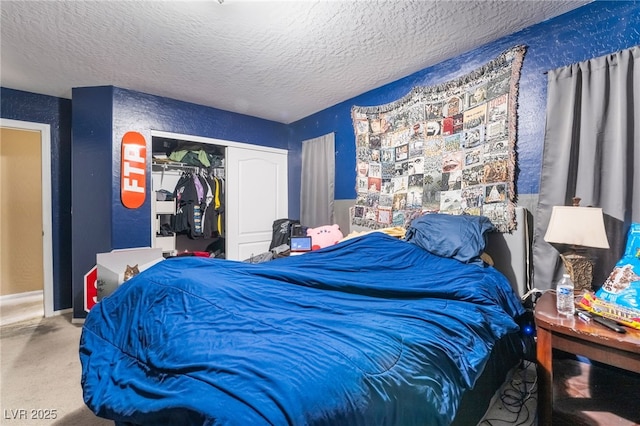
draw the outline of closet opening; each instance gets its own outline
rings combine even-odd
[[[226,177],[225,162],[226,150],[225,146],[157,136],[152,136],[152,246],[162,248],[164,257],[189,255],[222,258],[226,258],[227,250],[225,234],[225,187]]]

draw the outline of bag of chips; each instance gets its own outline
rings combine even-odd
[[[594,313],[614,320],[626,325],[640,329],[640,223],[632,223],[627,236],[627,243],[623,257],[617,262],[613,270],[601,287],[594,295],[586,293],[578,305]]]

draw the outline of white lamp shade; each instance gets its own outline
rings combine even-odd
[[[552,212],[548,227],[544,239],[547,242],[599,248],[609,248],[609,245],[605,230],[602,209],[593,207],[563,206],[554,206]]]

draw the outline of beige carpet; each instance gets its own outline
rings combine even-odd
[[[74,426],[113,425],[112,421],[101,419],[93,415],[83,402],[80,381],[81,370],[78,354],[78,348],[81,326],[72,324],[70,314],[45,319],[41,318],[3,326],[0,330],[0,364],[1,368],[0,391],[0,425],[63,425]],[[38,419],[38,417],[48,417],[48,419]]]

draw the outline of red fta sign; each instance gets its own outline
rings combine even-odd
[[[84,275],[84,310],[88,313],[91,309],[91,308],[97,304],[97,283],[98,279],[97,266],[94,266],[88,273]]]
[[[121,151],[121,199],[124,206],[132,209],[140,207],[144,203],[146,191],[146,142],[142,134],[135,132],[127,132],[123,137]]]

